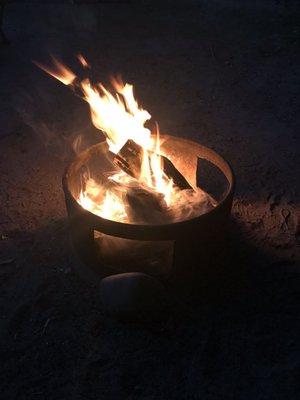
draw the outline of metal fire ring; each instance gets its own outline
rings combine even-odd
[[[93,254],[94,230],[105,234],[122,238],[145,241],[174,240],[177,247],[184,243],[185,247],[190,243],[201,242],[205,243],[209,240],[215,240],[224,230],[230,215],[235,187],[235,177],[232,169],[227,161],[213,150],[190,140],[169,136],[162,136],[163,146],[171,152],[175,147],[184,153],[188,162],[197,162],[198,158],[207,160],[220,170],[226,178],[228,186],[220,202],[212,209],[206,213],[190,219],[172,223],[157,225],[147,225],[123,223],[102,218],[86,210],[77,202],[72,190],[70,183],[81,167],[93,156],[97,155],[106,143],[104,142],[92,146],[77,156],[67,167],[63,176],[62,182],[70,225],[71,238],[76,251],[81,259],[88,264],[93,264]]]

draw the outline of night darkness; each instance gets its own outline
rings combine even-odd
[[[300,157],[299,150],[299,8],[296,1],[283,0],[253,1],[224,0],[182,1],[2,1],[0,45],[0,177],[0,397],[4,400],[101,400],[227,400],[293,400],[299,397],[299,319],[300,303],[299,200]],[[160,125],[161,132],[191,140],[213,149],[229,161],[236,175],[236,187],[228,231],[221,250],[213,246],[211,258],[193,257],[191,269],[183,256],[180,267],[171,279],[141,284],[136,295],[149,305],[147,296],[152,298],[154,308],[161,307],[159,316],[120,318],[108,310],[105,300],[118,303],[124,294],[117,286],[107,288],[104,302],[99,279],[84,276],[69,239],[69,226],[61,181],[65,168],[74,156],[73,141],[80,135],[83,149],[104,139],[92,124],[88,105],[63,85],[45,74],[33,61],[51,65],[51,53],[79,74],[77,53],[83,54],[93,67],[90,73],[93,80],[107,83],[111,74],[121,74],[125,82],[133,83],[138,100]],[[130,289],[123,302],[135,308]],[[193,237],[194,247],[202,242]],[[130,269],[124,256],[124,270]]]

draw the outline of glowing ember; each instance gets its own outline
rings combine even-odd
[[[156,125],[154,134],[144,125],[152,116],[139,105],[134,97],[132,85],[115,78],[111,80],[113,91],[110,91],[100,83],[94,84],[88,79],[79,80],[73,72],[53,57],[54,68],[50,69],[38,64],[45,71],[63,83],[72,87],[87,101],[90,107],[92,120],[95,127],[102,131],[105,135],[110,152],[117,154],[130,139],[142,148],[142,159],[139,177],[132,178],[127,173],[119,172],[110,174],[107,179],[113,185],[102,185],[89,176],[85,177],[82,188],[77,200],[82,207],[104,218],[122,222],[131,222],[128,200],[130,193],[138,187],[143,191],[143,199],[148,199],[155,195],[159,200],[159,207],[164,204],[165,210],[162,220],[161,212],[153,213],[151,223],[161,223],[170,219],[188,219],[192,214],[206,212],[213,204],[212,199],[199,188],[181,190],[174,184],[173,179],[167,176],[163,168],[162,156],[169,156],[161,152],[161,144],[158,125]],[[82,66],[89,68],[89,64],[81,54],[78,58]],[[147,202],[141,205],[147,206]]]

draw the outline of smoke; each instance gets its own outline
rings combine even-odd
[[[55,91],[51,93],[47,88],[36,85],[36,87],[31,87],[29,91],[22,91],[13,96],[12,101],[16,113],[21,124],[26,126],[29,130],[33,139],[37,141],[46,148],[48,152],[63,160],[69,159],[73,153],[78,153],[101,139],[101,135],[95,133],[84,105],[79,102],[67,93],[59,97]]]

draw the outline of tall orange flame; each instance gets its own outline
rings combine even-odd
[[[185,194],[181,195],[171,179],[166,176],[163,170],[160,145],[161,145],[158,124],[156,128],[156,136],[151,135],[150,130],[144,126],[151,117],[149,112],[140,107],[133,94],[133,86],[118,79],[112,78],[113,93],[104,87],[102,83],[94,84],[88,79],[80,81],[70,69],[53,57],[54,68],[49,68],[37,63],[42,69],[63,83],[70,86],[79,91],[84,99],[90,105],[91,116],[94,126],[105,134],[110,151],[117,154],[130,138],[143,148],[143,158],[139,182],[157,193],[161,194],[167,206],[171,207],[177,204],[181,198],[186,200]],[[84,208],[104,218],[130,222],[126,213],[126,205],[123,201],[124,199],[118,196],[113,192],[96,183],[90,176],[86,181],[77,200]],[[110,180],[126,185],[131,178],[121,171],[110,176]],[[83,56],[79,55],[78,59],[84,67],[90,66]],[[203,192],[192,196],[203,196]]]

